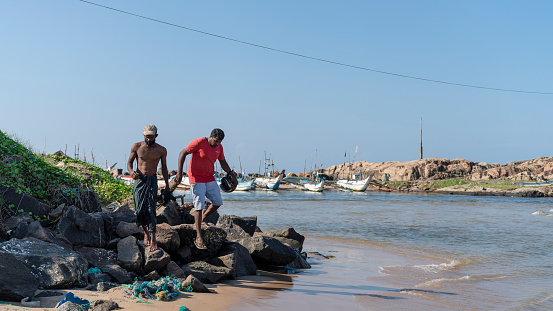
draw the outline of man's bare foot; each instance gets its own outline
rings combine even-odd
[[[145,246],[149,246],[150,244],[149,240],[145,238],[143,242],[143,243]]]
[[[158,250],[158,246],[156,242],[157,241],[152,241],[150,244],[150,251],[152,252]]]

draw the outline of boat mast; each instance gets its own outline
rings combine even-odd
[[[422,116],[420,119],[420,158],[422,161],[423,157],[423,148],[422,131]]]

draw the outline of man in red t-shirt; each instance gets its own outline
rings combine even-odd
[[[177,174],[175,178],[177,183],[181,183],[183,172],[183,166],[187,155],[191,153],[191,159],[188,172],[195,211],[195,221],[197,236],[194,243],[198,249],[206,249],[201,233],[201,222],[218,209],[223,203],[219,188],[214,177],[214,165],[216,160],[218,160],[223,170],[232,176],[235,189],[238,183],[235,174],[231,170],[225,159],[221,143],[224,138],[224,132],[220,129],[215,128],[211,133],[209,138],[202,137],[194,140],[185,148],[180,153],[179,157]],[[206,196],[212,203],[209,208],[205,209],[205,200]]]

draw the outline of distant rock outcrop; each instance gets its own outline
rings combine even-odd
[[[509,180],[532,181],[546,180],[553,179],[553,157],[542,157],[524,161],[511,162],[501,165],[497,163],[491,164],[483,162],[474,162],[463,159],[451,159],[430,158],[419,160],[403,162],[396,161],[388,162],[373,163],[362,161],[334,166],[324,169],[321,173],[338,178],[347,178],[354,174],[358,174],[362,171],[364,175],[374,172],[373,179],[380,180],[384,180],[387,173],[390,181],[414,181],[422,179],[433,180],[448,179],[489,180]]]

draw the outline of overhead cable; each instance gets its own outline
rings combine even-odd
[[[451,82],[426,78],[378,70],[360,66],[343,63],[325,59],[310,56],[288,51],[274,48],[240,40],[211,33],[160,20],[110,7],[89,1],[83,0],[77,0],[79,1],[114,11],[152,21],[187,30],[218,38],[272,51],[286,54],[313,60],[332,64],[356,69],[394,76],[405,78],[418,80],[435,83],[464,87],[482,89],[496,91],[522,93],[548,95],[553,95],[553,92],[532,91],[511,89],[490,87],[467,84]]]

